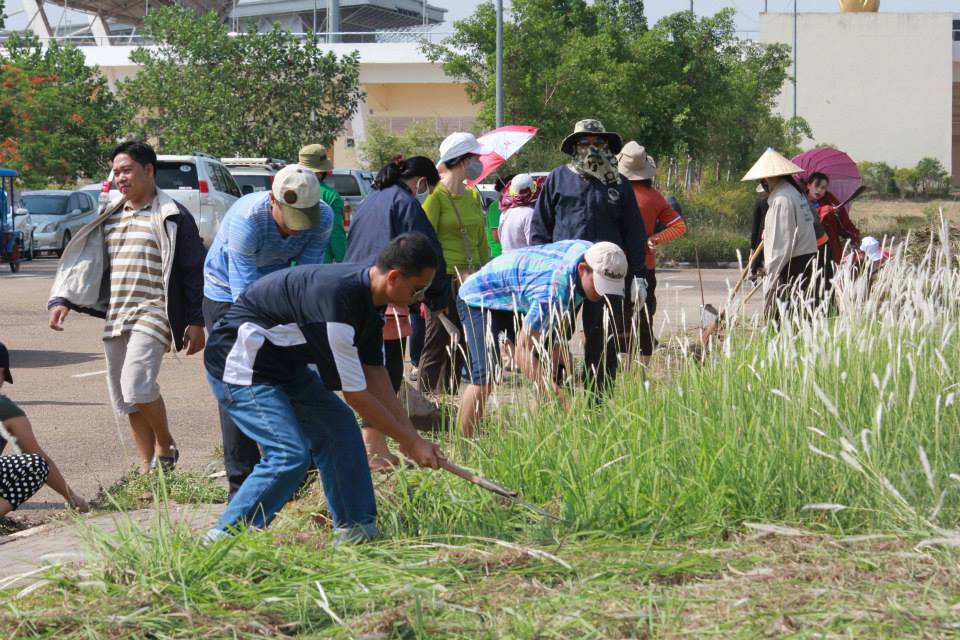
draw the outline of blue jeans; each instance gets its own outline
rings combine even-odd
[[[319,472],[334,525],[334,538],[343,542],[373,538],[377,535],[375,498],[361,432],[351,409],[331,391],[327,389],[316,371],[305,369],[293,381],[283,384],[258,384],[244,386],[227,383],[208,375],[208,381],[217,400],[240,430],[261,446],[262,457],[231,500],[216,526],[223,531],[240,523],[264,528],[291,498],[308,470],[311,456]]]
[[[508,311],[485,309],[469,306],[458,296],[455,301],[463,329],[463,335],[467,348],[468,361],[463,378],[472,385],[486,385],[492,382],[494,371],[500,364],[499,334],[505,330],[511,336],[515,317],[513,312]]]

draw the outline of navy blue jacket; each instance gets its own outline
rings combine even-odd
[[[425,293],[425,302],[430,310],[439,310],[451,306],[449,278],[442,277],[446,270],[442,249],[434,228],[429,221],[422,207],[405,183],[399,182],[393,186],[372,193],[364,200],[357,213],[353,215],[348,238],[348,247],[343,261],[370,266],[374,264],[379,254],[394,237],[407,232],[420,232],[428,237],[438,257],[437,276]]]
[[[565,165],[552,170],[544,183],[543,190],[536,203],[531,224],[531,244],[544,244],[565,240],[609,241],[621,247],[626,254],[631,272],[634,276],[646,276],[645,259],[647,236],[635,196],[628,180],[621,176],[612,199],[610,189],[596,179],[583,177]]]

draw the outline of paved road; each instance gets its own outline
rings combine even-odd
[[[48,258],[23,263],[19,274],[0,271],[0,340],[9,347],[16,384],[3,386],[3,391],[26,410],[41,443],[76,490],[89,499],[100,486],[110,486],[138,461],[126,422],[118,424],[109,406],[100,336],[102,320],[72,313],[67,319],[65,331],[56,333],[47,327],[46,303],[57,261]],[[201,471],[214,459],[214,450],[220,442],[215,403],[207,386],[200,355],[188,357],[168,355],[161,370],[160,381],[173,434],[182,452],[181,467]],[[658,269],[658,298],[661,303],[656,322],[660,335],[698,326],[700,296],[696,270],[687,269]],[[735,269],[703,269],[703,283],[706,301],[720,307],[738,275]],[[45,487],[14,515],[31,520],[41,519],[61,504],[59,495]]]

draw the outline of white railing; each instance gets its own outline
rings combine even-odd
[[[415,43],[425,40],[429,42],[438,42],[452,35],[452,31],[418,30],[414,31],[387,31],[341,32],[333,33],[319,32],[315,34],[317,42],[327,44],[373,44],[396,43]],[[47,37],[40,37],[41,42],[55,41],[62,44],[72,44],[76,46],[148,46],[156,43],[153,40],[141,34],[118,34],[106,36],[96,36],[92,34],[73,34],[68,35]],[[291,33],[300,40],[306,40],[313,35],[309,32]],[[6,41],[10,34],[0,34],[0,43]],[[245,32],[230,32],[231,36],[245,35]]]

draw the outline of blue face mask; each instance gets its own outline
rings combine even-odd
[[[415,197],[421,205],[425,202],[425,200],[429,197],[430,193],[429,185],[427,185],[427,189],[421,193],[419,190],[419,183],[418,186],[418,190],[415,195]]]

